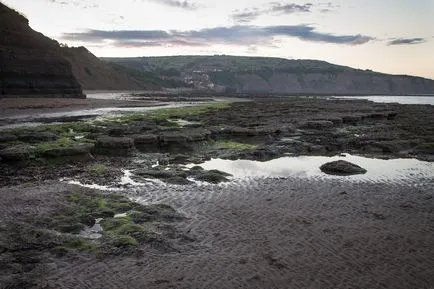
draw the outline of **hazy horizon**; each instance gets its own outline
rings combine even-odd
[[[121,5],[115,1],[77,0],[72,1],[58,0],[2,0],[3,3],[24,14],[29,20],[32,28],[69,46],[84,46],[98,57],[123,57],[201,55],[221,55],[320,60],[339,65],[397,75],[411,75],[434,79],[434,17],[434,1],[426,0],[415,1],[403,0],[391,1],[383,0],[377,1],[335,0],[331,2],[314,1],[298,2],[287,1],[273,2],[259,0],[215,3],[211,0],[193,1],[163,0],[125,0]]]

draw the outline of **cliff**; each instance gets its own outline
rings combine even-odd
[[[57,42],[31,29],[28,20],[17,12],[0,3],[0,70],[1,74],[0,81],[0,97],[24,97],[28,96],[47,97],[69,97],[84,98],[81,88],[73,74],[70,63],[62,56],[59,45]]]
[[[347,94],[369,94],[392,95],[405,95],[434,94],[434,81],[417,77],[403,76],[394,76],[375,73],[363,72],[348,72],[330,73],[321,72],[295,73],[273,73],[267,80],[256,74],[240,74],[236,75],[236,84],[228,87],[241,92],[264,92],[279,93],[308,94],[336,94],[340,95]]]
[[[99,59],[84,47],[72,47],[74,48],[62,47],[62,55],[68,60],[72,67],[72,72],[84,90],[157,90],[161,88],[158,85],[148,82],[141,81],[135,78],[131,74],[115,69],[112,64],[106,62]]]
[[[106,58],[104,59],[130,68],[155,73],[165,78],[183,81],[197,88],[218,91],[228,91],[244,93],[312,94],[336,94],[340,95],[369,94],[394,95],[423,94],[434,94],[434,80],[411,76],[401,75],[392,75],[374,72],[369,70],[362,70],[315,60],[291,60],[279,58],[257,57],[245,57],[218,55],[216,56],[184,56],[162,57],[118,58]]]

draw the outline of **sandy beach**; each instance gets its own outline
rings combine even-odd
[[[187,217],[178,227],[195,241],[191,242],[174,241],[174,249],[166,251],[150,247],[143,247],[137,254],[99,259],[89,254],[83,254],[57,258],[47,255],[31,266],[35,266],[31,273],[19,276],[25,280],[35,274],[42,274],[34,279],[31,288],[431,288],[434,281],[434,257],[433,234],[434,220],[433,181],[429,180],[400,183],[368,182],[356,183],[316,179],[285,178],[281,179],[252,179],[214,186],[176,186],[160,187],[150,185],[139,190],[126,190],[128,195],[143,202],[162,202],[172,205]],[[29,218],[41,218],[54,206],[56,196],[69,188],[47,183],[36,188],[23,186],[1,189],[1,206],[2,229],[6,229],[9,222],[25,221]],[[3,264],[3,271],[13,275],[13,264]],[[8,280],[8,274],[3,274],[0,280],[4,282]],[[2,253],[3,258],[12,253]]]

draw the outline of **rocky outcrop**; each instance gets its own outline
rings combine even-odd
[[[17,12],[0,3],[0,69],[2,77],[0,79],[0,97],[24,97],[28,96],[49,97],[73,97],[84,98],[81,88],[72,72],[70,63],[63,57],[60,51],[60,47],[58,43],[31,29],[28,20]]]

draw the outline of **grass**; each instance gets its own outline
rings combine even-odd
[[[89,243],[89,241],[83,238],[76,237],[64,244],[64,247],[72,249],[76,249],[80,251],[91,251],[95,248],[94,247],[93,245]]]
[[[160,121],[167,120],[173,118],[185,118],[189,116],[199,115],[215,110],[224,109],[230,107],[230,102],[221,102],[217,103],[209,103],[196,106],[187,107],[171,108],[166,108],[158,109],[151,111],[139,113],[132,113],[123,115],[115,118],[107,119],[107,121],[118,123],[127,123],[135,121],[143,121],[151,119],[151,120]]]
[[[219,149],[225,149],[244,150],[252,150],[257,148],[259,146],[250,144],[236,142],[228,140],[221,140],[214,143],[214,146]]]
[[[142,224],[137,224],[133,221],[136,219],[128,215],[126,217],[110,218],[105,219],[101,221],[101,225],[104,230],[104,234],[115,247],[128,247],[130,246],[135,247],[139,245],[139,242],[149,239],[152,232],[149,228],[149,226],[144,227]]]
[[[126,216],[127,217],[107,218],[101,221],[101,223],[100,223],[104,230],[105,231],[115,231],[124,225],[128,225],[133,223],[132,219],[130,217]]]
[[[107,167],[105,165],[101,164],[95,164],[88,167],[88,171],[93,175],[101,176],[102,175],[107,171]]]
[[[53,218],[55,230],[65,233],[77,234],[87,226],[92,226],[95,222],[95,218],[102,218],[100,224],[103,229],[103,236],[100,246],[112,248],[136,247],[141,243],[153,241],[159,239],[158,228],[161,224],[160,221],[169,221],[174,220],[180,217],[172,207],[162,204],[158,204],[150,206],[144,206],[128,200],[122,196],[113,194],[108,195],[104,195],[94,192],[73,192],[66,196],[67,205]],[[56,249],[56,252],[61,255],[67,253],[71,249],[83,251],[91,251],[96,252],[97,246],[93,244],[89,244],[85,239],[79,238],[75,238]],[[118,217],[114,217],[116,213],[126,213],[126,216]]]
[[[59,256],[63,256],[67,254],[72,250],[76,250],[81,252],[85,251],[90,252],[98,252],[99,246],[90,243],[89,240],[79,237],[73,237],[73,238],[68,241],[67,241],[61,245],[57,246],[54,248],[54,252]]]
[[[126,235],[112,235],[110,239],[111,239],[112,245],[116,247],[137,247],[139,244],[139,242],[134,238],[130,236]]]
[[[75,142],[69,138],[67,137],[62,137],[57,140],[48,142],[42,142],[37,145],[36,153],[43,153],[47,151],[59,148],[64,148],[73,146],[73,145]]]

